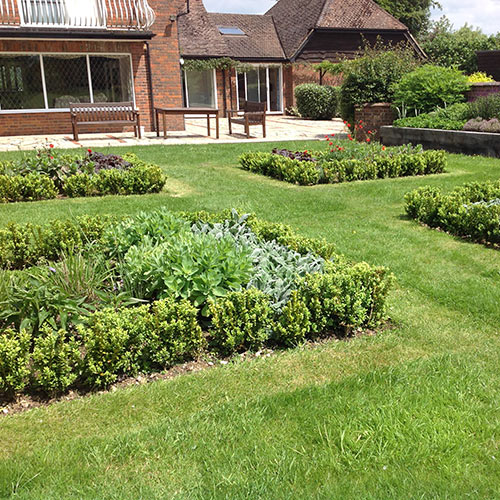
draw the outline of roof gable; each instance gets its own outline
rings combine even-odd
[[[386,11],[373,0],[326,0],[324,3],[324,8],[317,23],[317,27],[326,28],[357,29],[398,30],[408,30],[406,26]]]
[[[273,16],[282,43],[288,58],[292,58],[297,52],[305,41],[312,30],[320,28],[324,29],[387,30],[409,31],[407,27],[391,15],[372,0],[280,0],[265,14]]]

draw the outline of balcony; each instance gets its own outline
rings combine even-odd
[[[155,13],[146,0],[0,0],[0,28],[27,28],[81,30],[111,30],[134,31],[149,31],[155,20]]]

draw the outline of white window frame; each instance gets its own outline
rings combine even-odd
[[[92,76],[90,70],[90,57],[123,56],[128,57],[130,65],[130,72],[132,96],[132,100],[136,109],[136,104],[135,85],[133,69],[132,56],[130,53],[114,53],[76,52],[4,52],[0,52],[0,56],[38,56],[40,61],[40,65],[42,84],[42,88],[45,104],[45,108],[33,109],[0,109],[0,114],[33,113],[54,113],[69,112],[70,108],[49,108],[48,103],[48,95],[46,85],[43,56],[57,56],[66,55],[86,57],[90,102],[94,104],[94,98],[92,82]]]
[[[213,85],[214,99],[215,105],[215,109],[218,109],[218,97],[217,78],[216,69],[212,69]],[[189,108],[190,106],[189,102],[188,81],[187,71],[181,68],[184,76],[184,92],[186,99],[186,107]],[[189,117],[207,117],[204,115],[192,115]]]
[[[280,82],[281,82],[280,89],[280,94],[281,110],[275,111],[270,111],[270,101],[269,78],[269,69],[277,66],[272,64],[271,65],[262,63],[252,65],[257,70],[261,67],[265,67],[266,69],[267,112],[265,113],[270,115],[275,114],[284,114],[284,91],[283,70],[283,66],[281,63],[279,66]],[[241,74],[244,76],[245,95],[245,100],[247,100],[248,93],[247,78],[247,72],[241,73],[236,71],[236,88],[237,110],[240,111],[239,87],[238,82],[238,75]],[[261,72],[257,71],[259,92],[260,92],[260,73]]]

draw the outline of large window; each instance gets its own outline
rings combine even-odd
[[[57,54],[43,55],[0,55],[0,110],[11,110],[67,109],[70,103],[133,101],[133,85],[130,56],[124,55]]]
[[[216,95],[215,70],[205,70],[203,71],[183,71],[183,79],[184,103],[186,107],[195,107],[216,108]]]
[[[282,97],[282,69],[278,66],[256,66],[255,68],[245,73],[238,73],[237,78],[238,106],[241,107],[244,101],[261,102],[267,103],[267,110],[271,112],[283,112]]]

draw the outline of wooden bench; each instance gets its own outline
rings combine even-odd
[[[240,111],[236,110],[228,110],[229,132],[230,136],[232,133],[232,124],[239,124],[244,125],[247,138],[250,138],[250,126],[257,125],[262,125],[263,129],[263,137],[266,138],[266,110],[267,106],[266,103],[245,101],[241,107]],[[243,110],[243,115],[239,115],[237,114]]]
[[[78,125],[84,125],[133,124],[135,136],[140,139],[141,138],[140,117],[138,110],[135,109],[133,102],[119,102],[115,103],[70,103],[70,111],[73,130],[74,140],[78,141],[79,137],[78,130]]]

